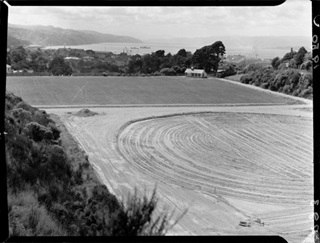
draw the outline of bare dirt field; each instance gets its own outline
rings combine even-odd
[[[119,198],[125,200],[126,196],[136,188],[143,193],[144,189],[150,195],[156,185],[160,201],[159,210],[166,206],[168,210],[176,209],[176,217],[186,209],[187,213],[169,234],[190,235],[281,235],[289,242],[300,243],[309,235],[313,226],[313,208],[310,204],[313,199],[313,165],[312,161],[313,143],[312,102],[223,79],[187,79],[180,77],[157,77],[149,78],[137,77],[95,78],[61,77],[28,77],[26,78],[9,78],[7,84],[8,90],[22,96],[26,101],[60,117],[69,131],[89,156],[89,160],[102,182]],[[85,107],[98,114],[91,116],[79,115],[78,111]]]
[[[280,235],[290,242],[302,242],[309,234],[313,225],[312,217],[313,207],[309,204],[313,200],[312,127],[312,106],[308,105],[283,106],[248,106],[184,107],[89,108],[99,115],[88,117],[73,116],[80,108],[71,108],[47,109],[47,112],[58,114],[69,130],[89,155],[89,159],[103,183],[117,196],[124,199],[136,187],[141,191],[145,190],[150,194],[156,184],[161,208],[175,209],[178,216],[186,207],[188,212],[169,234],[197,235]],[[247,222],[251,227],[239,226],[240,221]]]

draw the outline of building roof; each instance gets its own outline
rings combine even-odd
[[[63,59],[68,60],[79,60],[81,58],[75,57],[66,57]]]
[[[186,69],[185,73],[201,73],[199,74],[204,73],[206,72],[202,69],[192,69],[194,70],[187,68],[189,69]]]
[[[45,46],[39,45],[30,45],[26,46],[27,50],[28,48],[31,49],[43,48]]]

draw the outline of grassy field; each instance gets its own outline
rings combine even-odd
[[[240,80],[243,75],[244,74],[236,74],[236,75],[225,77],[227,79],[234,81],[240,82]]]
[[[229,103],[233,104],[246,103],[288,103],[291,99],[285,99],[276,95],[270,94],[211,78],[207,79],[196,79],[181,77],[7,77],[7,90],[8,90],[21,97],[28,103],[32,105],[107,105],[130,104],[224,104]]]

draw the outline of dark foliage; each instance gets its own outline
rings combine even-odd
[[[153,218],[152,215],[155,209],[155,194],[149,201],[145,198],[143,202],[135,196],[127,205],[121,204],[114,195],[109,192],[106,186],[100,184],[96,181],[92,181],[92,177],[89,173],[94,173],[89,165],[88,160],[78,148],[74,148],[77,152],[74,156],[66,146],[61,144],[61,132],[52,119],[44,112],[30,106],[11,93],[6,93],[6,100],[5,121],[7,166],[8,170],[7,177],[10,202],[10,232],[14,235],[55,235],[59,234],[79,236],[155,234],[163,234],[170,227],[166,213],[159,217]],[[154,225],[153,230],[149,230],[148,225]]]
[[[225,54],[225,47],[221,41],[217,41],[211,45],[202,47],[201,49],[196,50],[192,57],[192,64],[195,68],[199,68],[203,69],[208,73],[212,72],[210,71],[216,72],[218,68],[218,66],[222,56],[223,55]]]
[[[217,73],[217,77],[223,78],[229,76],[234,75],[237,73],[236,69],[236,65],[232,64],[227,63],[229,64],[224,64],[222,67],[224,71],[218,74]]]
[[[279,66],[281,62],[280,63],[280,58],[278,57],[274,57],[276,58],[272,59],[271,64],[274,69],[278,69]]]
[[[63,75],[71,75],[72,73],[72,69],[69,64],[64,61],[63,57],[59,56],[57,56],[49,63],[49,67],[48,69],[52,74],[56,76]]]
[[[242,76],[240,80],[243,83],[248,84],[252,84],[263,88],[288,94],[305,98],[312,98],[313,82],[312,75],[308,74],[300,73],[298,69],[293,69],[275,70],[267,68],[263,68],[255,71],[249,74]]]
[[[111,76],[135,74],[159,75],[162,69],[174,69],[174,73],[170,74],[167,71],[162,75],[182,75],[185,69],[192,67],[206,69],[207,72],[216,71],[221,57],[225,52],[225,47],[221,41],[217,41],[211,45],[200,48],[193,54],[181,48],[176,54],[167,53],[163,50],[159,50],[150,54],[129,56],[125,53],[116,54],[110,53],[98,53],[91,50],[86,51],[77,49],[63,48],[55,50],[41,50],[43,49],[34,50],[24,49],[22,46],[8,51],[7,56],[7,64],[12,65],[12,69],[20,72],[9,74],[10,75],[73,75],[98,75]],[[71,59],[66,59],[66,57],[71,57]]]

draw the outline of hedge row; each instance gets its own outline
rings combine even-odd
[[[305,72],[295,69],[275,70],[271,68],[259,68],[259,69],[248,74],[243,75],[240,80],[243,84],[250,84],[274,91],[280,92],[291,95],[305,98],[312,99],[313,97],[313,78],[311,73]]]

